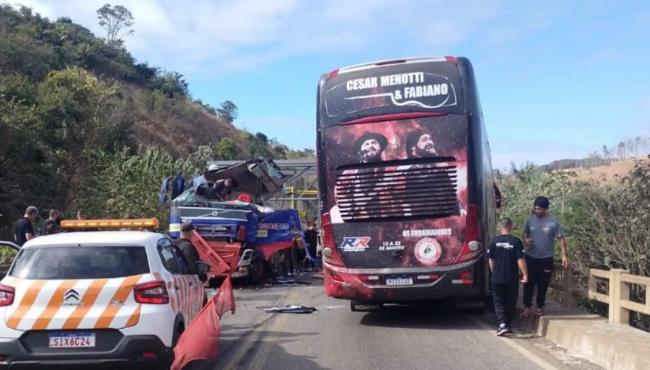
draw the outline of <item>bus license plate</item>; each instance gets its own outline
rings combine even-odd
[[[387,278],[386,281],[386,285],[389,286],[398,286],[413,285],[413,279],[410,277],[406,278],[401,277],[397,278]]]
[[[49,348],[91,348],[95,347],[95,337],[94,333],[54,333],[49,335]]]

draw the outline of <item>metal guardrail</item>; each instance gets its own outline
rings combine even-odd
[[[650,277],[645,277],[629,274],[627,270],[619,269],[603,270],[595,269],[591,269],[589,279],[589,289],[588,294],[589,298],[609,305],[609,321],[621,324],[628,325],[630,312],[635,312],[650,316]],[[645,290],[645,303],[640,303],[630,300],[630,285],[637,285],[641,287]],[[599,290],[599,284],[606,281],[607,285],[606,294]]]

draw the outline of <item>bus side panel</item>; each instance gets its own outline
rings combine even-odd
[[[469,132],[471,145],[468,155],[471,164],[469,170],[470,188],[475,191],[469,193],[470,201],[480,206],[481,213],[481,240],[485,249],[490,241],[494,236],[496,229],[496,202],[491,160],[490,148],[484,123],[475,77],[471,63],[465,58],[459,58],[461,69],[461,75],[466,82],[467,89],[465,98],[469,109],[470,128]],[[486,294],[490,291],[487,259],[484,255],[483,261],[484,267],[480,270],[484,271],[482,281],[483,289]]]

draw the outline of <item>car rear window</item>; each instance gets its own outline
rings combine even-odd
[[[66,247],[49,246],[47,247],[23,249],[18,256],[8,275],[25,279],[83,279],[112,278],[149,273],[149,269],[145,247],[136,246]]]

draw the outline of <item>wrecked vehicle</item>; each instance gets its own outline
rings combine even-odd
[[[169,235],[175,238],[179,237],[182,223],[191,222],[196,232],[218,256],[215,260],[220,258],[226,263],[230,264],[233,278],[246,277],[251,284],[260,284],[277,269],[277,256],[302,242],[302,229],[297,210],[292,209],[274,210],[263,205],[264,201],[281,189],[287,178],[273,161],[260,158],[239,162],[221,169],[213,164],[209,165],[204,174],[193,179],[189,188],[171,192]],[[169,194],[163,194],[162,189],[167,190],[169,183],[174,185],[186,182],[171,178],[166,178],[161,189],[161,200]],[[213,265],[211,278],[224,277],[216,271],[224,271]],[[202,259],[207,256],[199,250]],[[210,258],[206,262],[211,263]]]

